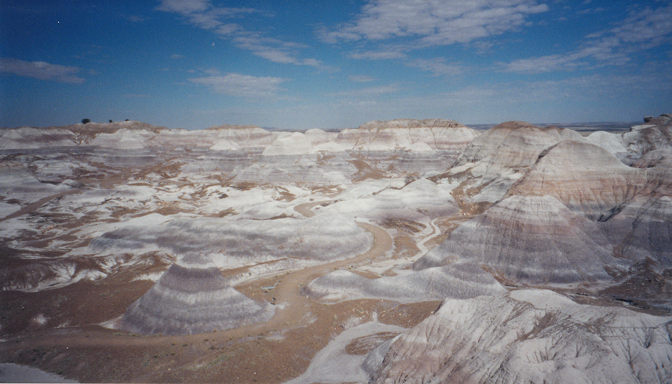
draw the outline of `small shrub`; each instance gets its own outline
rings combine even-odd
[[[82,124],[87,124],[91,122],[91,120],[87,118],[85,118],[81,120]]]

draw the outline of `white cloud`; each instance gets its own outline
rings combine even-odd
[[[418,68],[422,70],[432,72],[435,76],[445,75],[452,76],[460,74],[466,70],[462,66],[456,65],[450,65],[446,63],[444,58],[436,58],[434,59],[416,59],[405,64],[408,66]]]
[[[250,98],[256,98],[275,97],[280,90],[279,85],[288,79],[272,77],[257,77],[233,73],[228,73],[230,74],[188,79],[192,82],[209,87],[216,93],[230,96]]]
[[[318,32],[324,42],[334,43],[340,40],[347,41],[367,40],[376,41],[400,37],[410,37],[419,38],[415,45],[426,46],[447,45],[457,43],[466,43],[479,38],[501,34],[507,31],[514,30],[525,24],[529,15],[549,11],[548,5],[538,4],[536,0],[509,0],[503,1],[483,0],[371,0],[353,22],[343,24],[333,31],[322,29]]]
[[[179,54],[173,54],[169,57],[172,59],[180,59],[184,58],[184,56]]]
[[[28,62],[16,59],[8,58],[0,58],[0,72],[11,73],[19,76],[28,77],[44,80],[50,80],[67,83],[71,83],[80,84],[86,80],[74,75],[81,70],[77,67],[57,65],[39,61],[33,62]]]
[[[672,5],[655,9],[647,8],[639,12],[634,13],[620,25],[610,31],[613,36],[619,39],[624,43],[645,44],[640,48],[647,49],[672,41]]]
[[[210,0],[161,0],[160,2],[161,4],[155,9],[168,12],[176,12],[184,14],[188,14],[196,12],[204,11],[211,7]]]
[[[526,73],[541,73],[562,70],[572,70],[590,65],[589,58],[597,62],[596,66],[613,65],[623,65],[631,61],[631,55],[672,42],[672,6],[666,6],[654,10],[649,8],[633,13],[614,28],[587,35],[584,46],[572,52],[562,55],[558,54],[534,58],[515,60],[505,65],[506,71]]]
[[[383,60],[394,59],[398,59],[408,57],[403,52],[394,50],[392,51],[376,51],[358,52],[349,54],[348,57],[355,59]]]
[[[564,70],[571,70],[576,68],[581,64],[576,60],[580,58],[575,55],[548,55],[548,56],[526,59],[519,59],[506,64],[506,71],[511,72],[527,73],[531,74],[536,73],[543,73]]]
[[[185,17],[187,23],[199,28],[212,31],[222,38],[229,38],[238,48],[251,51],[254,55],[276,63],[313,66],[322,70],[334,71],[333,67],[325,65],[319,60],[309,58],[303,59],[298,58],[300,50],[309,47],[303,44],[288,42],[273,38],[265,37],[258,33],[247,31],[239,23],[226,23],[222,20],[226,18],[238,17],[246,14],[257,13],[257,10],[250,8],[229,8],[213,6],[210,0],[161,0],[161,4],[156,9],[162,11],[177,13]]]
[[[242,28],[240,25],[233,23],[229,23],[227,24],[223,24],[218,27],[215,31],[215,33],[224,36],[228,36],[232,35],[237,32],[242,30]]]

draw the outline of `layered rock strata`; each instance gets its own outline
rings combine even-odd
[[[509,195],[522,195],[553,196],[574,212],[581,213],[593,221],[606,221],[620,211],[625,203],[633,199],[637,193],[646,193],[648,183],[644,174],[621,163],[614,155],[599,147],[588,143],[570,140],[561,142],[551,147],[541,154],[531,170],[509,191]]]
[[[464,189],[470,189],[473,196],[472,202],[494,202],[502,198],[513,184],[526,172],[533,166],[542,152],[549,147],[565,140],[583,140],[580,134],[574,131],[557,127],[540,128],[528,123],[515,121],[499,124],[474,139],[464,150],[458,159],[455,167],[448,172],[448,176],[461,175],[468,180]]]
[[[521,290],[502,295],[480,297],[467,300],[446,300],[437,312],[393,341],[380,364],[369,364],[372,383],[434,383],[457,382],[480,383],[586,383],[590,382],[611,383],[669,383],[672,379],[672,317],[659,317],[646,315],[622,308],[581,305],[550,291]]]
[[[505,199],[475,218],[462,224],[439,246],[415,262],[412,268],[419,270],[459,262],[468,262],[483,266],[497,276],[508,281],[533,284],[592,282],[613,279],[605,270],[605,266],[621,269],[627,267],[630,263],[613,257],[611,247],[604,235],[595,224],[586,218],[573,213],[553,196],[523,196],[515,195]]]
[[[346,271],[336,271],[314,280],[305,286],[302,291],[305,294],[325,302],[361,299],[383,299],[401,302],[412,302],[428,300],[441,300],[447,298],[469,298],[481,295],[491,295],[500,293],[506,290],[492,276],[476,265],[470,264],[460,264],[437,268],[432,268],[399,276],[371,279]]]
[[[382,122],[376,121],[365,124],[356,129],[343,129],[333,141],[338,144],[356,150],[365,150],[369,151],[386,150],[397,148],[426,150],[430,149],[449,150],[458,153],[466,147],[480,133],[452,120],[432,119],[422,120],[402,119]]]
[[[207,257],[192,255],[185,257],[182,261],[171,266],[151,289],[129,307],[123,317],[120,327],[130,332],[142,334],[185,335],[210,332],[238,327],[268,320],[273,316],[274,310],[270,304],[261,304],[250,299],[230,286],[211,260]]]

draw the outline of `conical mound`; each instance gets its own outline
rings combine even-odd
[[[239,327],[270,319],[274,312],[270,304],[263,305],[250,299],[230,286],[209,257],[199,256],[189,256],[171,266],[150,290],[139,299],[129,306],[122,320],[121,327],[128,331],[141,334],[181,335],[203,333]]]
[[[509,191],[509,195],[548,195],[556,198],[575,213],[583,214],[593,221],[605,221],[620,211],[623,205],[639,193],[645,192],[654,186],[647,186],[646,172],[623,165],[614,155],[603,149],[592,144],[569,140],[561,142],[548,149],[546,153],[541,155],[532,169]]]
[[[413,264],[415,270],[447,265],[455,261],[474,263],[483,267],[506,280],[531,284],[564,284],[593,281],[609,281],[613,279],[605,270],[605,266],[620,269],[627,267],[628,262],[612,257],[608,242],[597,226],[586,218],[573,213],[553,196],[524,196],[514,195],[491,207],[481,215],[462,224],[451,233],[449,238]]]

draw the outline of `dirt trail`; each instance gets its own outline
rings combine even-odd
[[[323,200],[325,201],[312,202],[300,204],[294,207],[294,210],[307,218],[313,217],[315,214],[311,209],[316,206],[331,202],[331,200]]]

